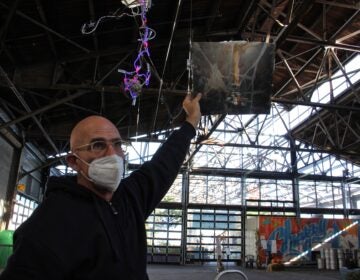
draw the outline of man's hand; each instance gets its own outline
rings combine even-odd
[[[199,102],[201,98],[201,93],[199,93],[193,98],[190,94],[186,96],[183,102],[183,108],[187,115],[186,120],[187,121],[193,125],[195,129],[196,129],[199,123],[201,116],[200,107]]]

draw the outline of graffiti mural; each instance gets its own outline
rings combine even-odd
[[[358,221],[346,219],[332,219],[314,218],[304,219],[277,217],[264,217],[259,217],[259,256],[261,263],[268,263],[270,259],[275,257],[284,262],[288,261],[299,256],[306,260],[310,260],[312,251],[320,250],[321,247],[332,248],[352,249],[359,248],[359,230]]]

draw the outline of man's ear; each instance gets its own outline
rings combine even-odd
[[[78,171],[77,157],[73,154],[69,154],[66,156],[66,160],[68,164],[73,170]]]

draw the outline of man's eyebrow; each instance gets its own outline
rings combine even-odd
[[[101,137],[96,137],[98,138],[92,138],[90,141],[90,143],[98,141],[106,141],[106,139]]]
[[[116,137],[114,138],[108,139],[101,137],[95,137],[97,138],[92,138],[90,141],[90,143],[98,141],[107,141],[107,140],[111,141],[122,140],[120,137]]]

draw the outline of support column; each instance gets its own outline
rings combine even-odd
[[[291,178],[292,184],[293,198],[294,208],[296,213],[296,217],[300,219],[300,205],[299,198],[300,200],[299,191],[299,183],[298,174],[297,163],[296,146],[293,139],[290,139],[290,144],[291,150],[290,154],[291,158],[291,174],[292,180]]]
[[[346,189],[347,185],[346,181],[348,174],[348,170],[344,170],[343,173],[343,179],[341,182],[341,190],[342,196],[343,212],[344,218],[348,218],[349,217],[349,207],[352,207],[349,205],[350,206],[348,207],[347,202],[347,198],[350,204],[350,202],[350,196],[349,191],[348,193]]]
[[[13,205],[13,201],[16,194],[17,185],[18,181],[22,152],[23,148],[14,148],[13,153],[8,183],[6,195],[6,198],[4,206],[4,211],[3,220],[1,225],[1,229],[7,229],[11,218],[12,211]]]
[[[246,239],[246,227],[245,229],[246,223],[246,200],[245,196],[246,196],[245,190],[246,182],[246,176],[241,176],[241,183],[242,203],[242,207],[243,205],[241,212],[241,264],[244,269],[246,264],[245,262],[245,258],[246,254],[245,249],[246,251],[246,243],[245,245]]]
[[[183,172],[182,185],[182,227],[181,248],[181,264],[184,265],[186,264],[186,258],[187,238],[187,216],[188,212],[189,196],[189,172],[187,167],[187,170]]]

